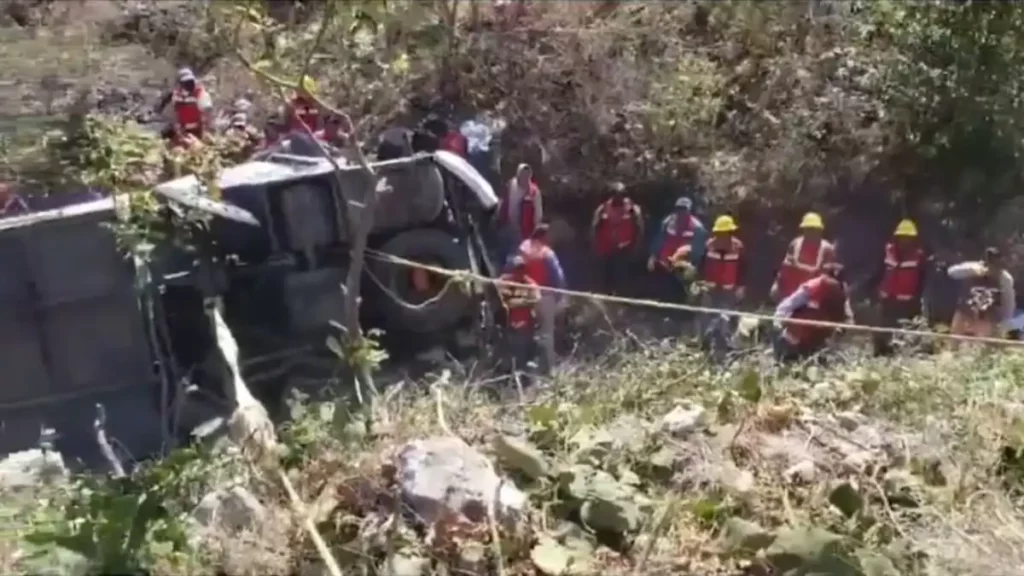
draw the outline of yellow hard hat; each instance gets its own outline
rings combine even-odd
[[[824,226],[823,221],[820,215],[814,212],[809,212],[804,215],[800,225],[800,229],[816,229],[823,230]]]
[[[918,231],[915,223],[909,219],[903,219],[898,224],[894,232],[894,236],[911,237],[918,237]]]
[[[301,79],[300,86],[304,92],[312,94],[316,93],[317,88],[316,81],[311,77],[306,75]]]
[[[718,217],[714,222],[712,233],[724,233],[736,231],[738,228],[733,218],[728,215],[724,215]]]

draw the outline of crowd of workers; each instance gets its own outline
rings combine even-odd
[[[618,295],[639,282],[633,262],[644,257],[649,276],[641,280],[669,287],[664,299],[685,304],[696,293],[698,306],[720,310],[744,310],[748,281],[745,244],[737,236],[738,224],[732,215],[718,215],[709,231],[694,213],[691,198],[678,198],[671,213],[663,218],[650,246],[644,246],[644,218],[639,206],[629,198],[622,183],[613,183],[609,197],[594,212],[591,233],[593,252],[599,260],[605,292]],[[937,264],[920,240],[916,223],[908,218],[898,223],[874,273],[857,286],[873,295],[882,327],[897,328],[920,316],[927,273],[937,269],[959,283],[958,303],[949,329],[953,334],[984,337],[1015,336],[1011,330],[1016,298],[1012,276],[1005,270],[1003,257],[997,248],[987,248],[982,259],[946,267]],[[509,355],[520,366],[527,361],[533,332],[537,330],[542,371],[554,364],[554,316],[559,309],[557,297],[544,295],[543,287],[565,288],[566,282],[558,258],[548,242],[548,226],[544,223],[542,195],[528,165],[520,165],[508,187],[499,216],[513,247],[503,279],[528,286],[502,288],[508,313]],[[850,324],[855,322],[850,299],[853,292],[833,243],[824,238],[825,226],[821,215],[812,212],[804,215],[797,236],[790,242],[770,290],[770,298],[775,307],[773,345],[777,360],[790,361],[812,357],[829,346],[838,329],[786,322],[791,319]],[[693,322],[699,342],[720,358],[732,345],[737,325],[736,317],[719,314],[697,314]],[[876,355],[889,355],[894,350],[892,333],[874,333],[873,346]]]
[[[693,201],[681,196],[654,234],[652,244],[644,250],[644,215],[620,182],[612,184],[609,198],[594,211],[591,234],[593,249],[600,262],[605,290],[621,295],[629,285],[637,283],[634,264],[644,252],[649,281],[664,287],[663,298],[680,304],[689,301],[693,286],[700,286],[698,304],[709,309],[735,310],[744,308],[748,281],[746,251],[733,216],[723,215],[715,219],[710,231],[693,212]],[[507,186],[497,217],[505,233],[507,264],[503,279],[527,286],[501,290],[507,310],[508,355],[520,366],[531,361],[536,342],[542,371],[550,369],[556,361],[555,342],[556,318],[564,298],[542,287],[567,288],[560,261],[550,244],[541,191],[528,164],[520,164]],[[851,290],[833,244],[823,237],[825,225],[819,214],[807,213],[801,222],[799,235],[790,242],[770,291],[777,327],[774,348],[779,360],[805,358],[826,348],[835,330],[784,322],[788,318],[853,323],[850,301]],[[249,102],[237,100],[223,120],[215,117],[212,97],[189,68],[178,71],[177,84],[170,97],[171,113],[165,135],[171,147],[189,147],[216,132],[241,136],[251,152],[295,131],[312,134],[317,140],[344,149],[350,128],[342,118],[325,117],[316,102],[314,81],[306,76],[285,106],[259,131],[248,121]],[[982,260],[949,267],[943,271],[963,286],[951,328],[956,335],[1003,336],[1015,311],[1015,287],[998,250],[989,247]],[[865,284],[873,286],[882,325],[893,328],[920,315],[926,274],[933,267],[912,220],[900,221],[875,273]],[[700,341],[718,354],[729,347],[736,325],[735,318],[703,313],[694,321]],[[435,146],[466,156],[467,138],[443,122],[435,120],[424,125]],[[0,183],[0,217],[28,212],[27,204],[5,183]],[[877,334],[873,345],[877,354],[891,353],[891,335]]]

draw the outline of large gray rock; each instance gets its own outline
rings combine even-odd
[[[195,520],[205,528],[218,528],[232,532],[252,530],[263,522],[266,516],[266,509],[253,494],[243,487],[236,486],[231,488],[215,491],[208,494],[201,501],[193,513]]]
[[[46,483],[50,483],[62,481],[67,478],[68,473],[60,453],[52,450],[33,449],[14,453],[0,460],[0,485],[9,488],[24,488]]]
[[[503,522],[518,517],[525,507],[526,497],[512,482],[501,478],[488,458],[460,439],[453,437],[437,437],[409,442],[403,447],[398,456],[400,473],[399,480],[403,500],[423,522],[430,524],[446,513],[456,514],[471,522],[486,522],[488,505],[493,501],[497,518]]]

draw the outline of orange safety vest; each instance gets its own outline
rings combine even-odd
[[[197,136],[201,136],[204,129],[203,122],[203,112],[199,105],[200,100],[205,94],[204,89],[201,85],[197,84],[192,92],[187,92],[180,87],[176,88],[172,94],[172,102],[177,123],[182,130]]]
[[[638,231],[637,224],[636,209],[631,200],[625,198],[621,205],[617,205],[609,199],[598,207],[594,220],[595,236],[595,251],[600,255],[605,256],[617,251],[627,249],[635,243]]]
[[[663,222],[665,229],[665,235],[663,243],[658,256],[658,261],[669,268],[671,259],[681,247],[691,242],[695,233],[696,221],[691,214],[684,225],[680,225],[678,215],[672,213]]]
[[[817,246],[804,241],[802,234],[791,242],[779,273],[778,283],[779,287],[779,298],[784,299],[794,292],[801,285],[819,274],[824,264],[835,260],[834,246],[823,238]]]
[[[714,239],[707,240],[703,276],[705,281],[718,288],[729,290],[736,288],[739,280],[740,263],[743,256],[744,244],[738,239],[733,236],[730,240],[730,246],[727,250],[723,251],[716,248]]]
[[[804,284],[809,292],[809,298],[807,304],[793,313],[792,318],[796,319],[835,322],[841,322],[845,320],[845,309],[846,295],[844,286],[837,279],[824,275],[820,275]],[[812,349],[822,345],[834,329],[806,325],[786,324],[782,336],[793,345],[803,348]]]
[[[531,297],[535,295],[537,289],[536,284],[529,276],[511,272],[500,275],[500,280],[522,284],[529,284],[530,288],[514,286],[501,286],[502,298],[507,310],[507,323],[509,328],[516,329],[524,329],[533,325],[535,316],[535,307]]]
[[[885,248],[885,273],[880,286],[879,297],[884,300],[910,301],[916,298],[920,287],[922,267],[924,263],[924,251],[918,247],[914,247],[906,254],[898,255],[894,242],[888,242]]]
[[[292,130],[302,131],[300,123],[305,124],[309,129],[315,133],[320,128],[319,123],[319,109],[313,102],[300,95],[295,95],[290,102],[293,111],[289,123]]]

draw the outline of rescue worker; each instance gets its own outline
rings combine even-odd
[[[544,222],[534,228],[530,237],[521,243],[518,253],[525,261],[527,275],[541,288],[566,289],[566,280],[559,260],[549,244],[549,226]],[[543,373],[549,373],[556,363],[555,342],[556,317],[561,299],[560,295],[548,290],[542,290],[536,311],[539,325],[538,343],[540,347],[542,364],[541,369]]]
[[[301,81],[299,87],[286,106],[286,113],[287,125],[290,132],[305,132],[302,126],[303,124],[314,134],[321,129],[320,112],[319,107],[316,103],[314,96],[316,92],[316,83],[314,79],[308,76],[304,76]]]
[[[931,260],[919,241],[917,226],[912,220],[904,219],[898,223],[892,238],[885,246],[884,258],[877,270],[865,284],[877,291],[878,315],[881,327],[898,327],[904,322],[912,320],[922,313],[922,298],[925,287],[927,268]],[[873,347],[875,356],[888,355],[892,353],[892,333],[874,333],[873,338]]]
[[[213,125],[213,102],[208,92],[197,80],[191,68],[182,68],[178,73],[178,85],[172,94],[171,102],[173,107],[173,137],[178,145],[188,145],[192,140],[188,136],[201,140],[207,129]]]
[[[247,114],[240,112],[236,112],[231,118],[225,131],[225,135],[237,143],[237,150],[235,154],[237,161],[242,161],[250,156],[263,145],[263,136],[258,129],[251,125],[248,121]]]
[[[627,197],[625,186],[619,181],[611,184],[612,196],[597,208],[592,219],[592,242],[602,270],[604,287],[610,294],[621,294],[624,287],[633,281],[632,268],[638,242],[643,236],[643,219],[641,209]]]
[[[957,307],[952,320],[951,330],[952,334],[983,337],[1000,337],[1009,329],[1015,312],[1016,300],[1014,281],[1012,275],[1005,270],[1002,256],[998,248],[990,247],[985,250],[983,261],[966,262],[948,267],[947,275],[951,278],[962,282]]]
[[[690,250],[685,253],[685,260],[693,267],[700,261],[706,248],[707,232],[703,224],[692,213],[693,201],[686,197],[681,197],[676,201],[673,213],[664,218],[652,244],[650,257],[647,262],[647,271],[659,273],[660,279],[657,283],[661,289],[660,298],[672,302],[685,302],[687,293],[685,284],[681,286],[676,270],[681,261],[672,257],[683,255],[678,251],[685,246],[690,246]]]
[[[323,128],[314,133],[315,138],[332,146],[340,150],[344,149],[348,144],[348,132],[343,128],[347,125],[343,118],[331,115],[325,119]]]
[[[703,259],[699,264],[700,277],[705,284],[706,289],[701,295],[701,307],[730,310],[737,308],[745,295],[745,263],[744,244],[735,235],[738,229],[735,220],[731,216],[723,215],[716,219],[712,228],[712,237],[708,240]],[[713,355],[721,359],[728,347],[738,322],[738,317],[719,314],[702,314],[697,317],[698,331],[701,337],[702,346],[711,350]]]
[[[27,204],[23,198],[13,190],[13,186],[8,182],[0,181],[0,218],[10,217],[27,214],[30,210]]]
[[[786,298],[806,281],[819,275],[823,265],[836,260],[834,245],[823,238],[824,226],[821,216],[813,211],[804,215],[800,224],[800,234],[789,244],[786,254],[770,292],[770,296],[773,301],[778,302]]]
[[[802,283],[779,304],[775,312],[776,326],[781,326],[780,332],[774,343],[776,358],[781,361],[790,361],[808,358],[821,351],[837,330],[833,328],[785,323],[786,319],[821,321],[840,323],[853,323],[853,315],[849,300],[849,290],[845,283],[842,265],[834,262],[829,262],[822,265],[821,271],[814,277]]]
[[[499,290],[506,312],[505,351],[514,373],[523,370],[532,359],[536,321],[536,308],[540,302],[541,294],[535,281],[529,276],[525,258],[519,254],[512,258],[510,270],[500,276],[500,280],[530,286],[528,287],[500,285]]]
[[[530,238],[536,227],[543,221],[543,205],[541,191],[533,179],[533,171],[530,165],[522,163],[517,168],[515,177],[510,180],[507,190],[507,196],[502,200],[498,215],[501,222],[505,226],[506,246],[509,251],[515,250],[524,239]]]

